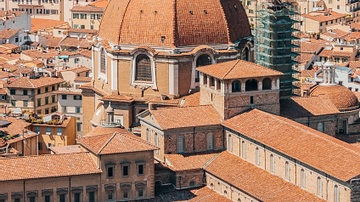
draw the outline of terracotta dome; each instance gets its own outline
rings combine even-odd
[[[161,46],[174,47],[191,45],[212,44],[230,44],[240,39],[251,35],[248,19],[245,11],[239,0],[208,0],[204,1],[198,0],[125,0],[110,0],[102,18],[99,30],[99,37],[114,44],[144,45],[153,46]]]
[[[340,111],[350,110],[355,109],[359,107],[359,102],[355,94],[350,90],[344,86],[338,85],[318,85],[309,91],[311,96],[316,96],[323,95],[327,96]]]

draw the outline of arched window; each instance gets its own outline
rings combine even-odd
[[[256,164],[257,165],[259,166],[260,164],[260,152],[258,147],[257,146],[255,152],[255,156],[256,160],[255,158]]]
[[[213,150],[214,148],[214,137],[212,133],[208,133],[206,136],[207,144],[207,150]]]
[[[265,90],[271,90],[272,84],[272,82],[270,78],[265,78],[264,80],[263,78],[262,85],[262,89]]]
[[[248,91],[254,91],[258,90],[258,81],[254,79],[249,79],[251,80],[247,80],[245,86],[245,90]]]
[[[319,122],[317,125],[317,130],[321,132],[324,132],[324,126],[322,122]]]
[[[151,63],[150,59],[147,55],[143,54],[141,54],[137,56],[136,61],[135,80],[138,81],[152,81]]]
[[[244,60],[249,61],[250,61],[250,50],[247,46],[244,50],[243,54],[244,58],[243,56]]]
[[[232,82],[232,92],[241,92],[241,84],[239,80],[236,80]]]
[[[105,75],[106,71],[106,62],[105,49],[101,49],[100,58],[100,73],[104,73]]]
[[[304,188],[306,188],[306,175],[304,169],[301,169],[300,178],[301,187]]]
[[[275,160],[273,154],[271,154],[270,157],[270,172],[274,173],[275,171]]]
[[[202,54],[204,55],[201,55],[197,58],[196,63],[196,67],[198,67],[212,64],[212,60],[210,55],[206,54]],[[197,70],[195,73],[195,82],[199,82],[199,73]]]
[[[319,176],[317,179],[317,195],[321,197],[322,197],[323,193],[322,195],[323,185],[321,178]]]
[[[290,167],[288,162],[286,160],[285,165],[285,179],[290,180]]]

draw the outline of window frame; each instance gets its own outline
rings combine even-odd
[[[155,90],[157,90],[156,68],[156,64],[154,58],[154,56],[152,52],[148,52],[143,50],[137,50],[133,55],[133,57],[131,61],[131,85],[135,87],[137,86],[144,87],[148,86]],[[150,65],[151,81],[146,81],[138,80],[136,76],[137,70],[137,60],[139,56],[141,56],[142,55],[146,56],[148,57],[150,61]]]

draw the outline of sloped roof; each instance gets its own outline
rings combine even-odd
[[[46,178],[68,176],[91,174],[101,173],[101,170],[97,168],[96,164],[92,158],[89,153],[77,153],[75,154],[44,155],[24,157],[10,158],[0,159],[0,181],[19,180],[25,179]]]
[[[69,27],[68,23],[63,21],[57,20],[46,19],[38,18],[31,18],[31,32],[34,32],[39,30],[43,30],[56,27],[59,26],[64,26]]]
[[[155,150],[158,149],[141,138],[121,128],[117,128],[116,132],[109,133],[97,135],[88,135],[80,139],[80,144],[86,148],[90,151],[96,154],[101,155],[120,153],[124,153]]]
[[[197,68],[197,70],[211,76],[215,77],[219,79],[227,79],[248,78],[259,77],[274,76],[278,76],[282,75],[282,73],[256,64],[254,63],[238,59],[239,60],[234,60],[226,62],[219,63],[206,66],[202,66]]]
[[[197,107],[192,107],[178,108],[174,107],[168,108],[159,108],[156,110],[150,110],[151,113],[155,122],[159,125],[161,129],[166,130],[176,128],[184,128],[189,127],[200,126],[221,125],[221,118],[214,108],[211,106],[199,106]]]
[[[41,77],[37,79],[32,79],[25,77],[21,77],[16,80],[8,85],[8,88],[37,88],[45,86],[48,86],[64,82],[64,80],[60,78],[48,77]]]
[[[294,118],[314,116],[319,116],[323,115],[336,114],[340,112],[332,102],[330,99],[324,96],[320,96],[318,97],[294,97],[287,99],[282,99],[281,102],[281,115],[286,116],[284,117]]]
[[[19,30],[17,29],[3,29],[5,30],[1,30],[0,33],[0,38],[2,39],[6,39],[10,38],[19,32]]]
[[[262,110],[255,109],[243,113],[223,122],[223,125],[248,137],[304,163],[332,176],[343,181],[347,181],[356,176],[360,175],[360,153],[355,150],[353,146],[349,144],[328,135],[286,118],[261,111]]]
[[[282,202],[286,201],[297,202],[312,201],[310,202],[325,201],[299,187],[280,178],[252,164],[247,162],[236,156],[226,151],[224,151],[211,162],[205,169],[208,172],[225,181],[232,184],[232,185],[258,199],[265,202]]]

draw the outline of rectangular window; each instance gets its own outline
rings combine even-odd
[[[50,127],[46,127],[46,134],[49,135],[51,134],[51,128]]]
[[[49,104],[49,97],[45,97],[45,104]]]
[[[82,100],[82,96],[80,95],[74,95],[73,98],[75,100]]]
[[[122,168],[122,176],[128,176],[129,174],[129,165],[123,165]]]
[[[184,136],[180,135],[177,137],[177,153],[183,153],[184,151]]]
[[[87,19],[87,14],[80,14],[80,19]]]
[[[73,13],[73,19],[79,19],[79,14],[77,13]]]
[[[12,106],[16,106],[16,100],[11,100],[11,104]]]
[[[142,189],[138,189],[138,197],[143,197],[144,195],[144,190]]]
[[[45,195],[44,198],[44,202],[50,202],[50,195]]]
[[[91,19],[95,19],[95,14],[92,14],[90,15]]]
[[[79,58],[75,58],[74,61],[75,64],[79,63],[80,59]]]
[[[28,95],[28,90],[23,90],[23,95]]]
[[[55,85],[52,86],[52,91],[55,91]]]
[[[29,202],[35,202],[35,196],[31,196],[30,198],[29,196]]]
[[[67,100],[67,95],[62,95],[62,100]]]
[[[273,173],[275,172],[275,160],[273,155],[271,153],[270,158],[270,172]]]
[[[42,150],[42,143],[40,142],[38,142],[38,150]]]
[[[62,135],[63,131],[63,129],[62,128],[58,128],[57,131],[57,135]]]
[[[81,107],[76,107],[76,113],[81,113]]]
[[[214,138],[212,133],[208,133],[207,136],[207,150],[213,150],[214,148]]]
[[[77,131],[80,132],[82,131],[82,123],[77,123]]]
[[[80,195],[81,197],[80,193],[74,193],[74,202],[78,202],[82,201],[80,199]]]
[[[123,190],[123,198],[126,199],[128,198],[128,190]]]
[[[85,29],[85,25],[80,25],[80,29]]]
[[[45,92],[48,92],[48,87],[46,87],[45,90]]]
[[[97,14],[97,18],[99,21],[102,17],[102,14]]]
[[[66,202],[66,195],[64,194],[59,194],[59,202]]]
[[[156,147],[160,146],[159,145],[159,140],[158,135],[159,134],[155,133],[154,138],[154,142]],[[159,150],[155,150],[155,153],[158,154],[159,154]]]
[[[49,114],[49,108],[46,108],[45,110],[45,114]]]
[[[41,89],[37,89],[37,94],[41,94]]]
[[[138,175],[143,175],[144,173],[144,166],[146,165],[142,164],[138,164],[137,167]]]
[[[23,107],[28,107],[28,100],[23,100]]]
[[[95,192],[94,191],[90,191],[89,193],[88,191],[88,201],[91,202],[95,202]]]
[[[114,168],[113,166],[108,166],[107,169],[107,177],[110,178],[114,177],[114,172],[113,174]]]
[[[246,142],[244,141],[242,141],[242,158],[245,159],[246,159]]]
[[[56,96],[54,95],[52,95],[52,103],[55,103],[56,101]]]
[[[15,197],[14,202],[21,202],[21,199],[20,198],[16,198]]]
[[[41,98],[38,98],[37,101],[37,106],[41,106]]]
[[[16,90],[14,89],[10,89],[10,95],[15,95],[16,94]]]

